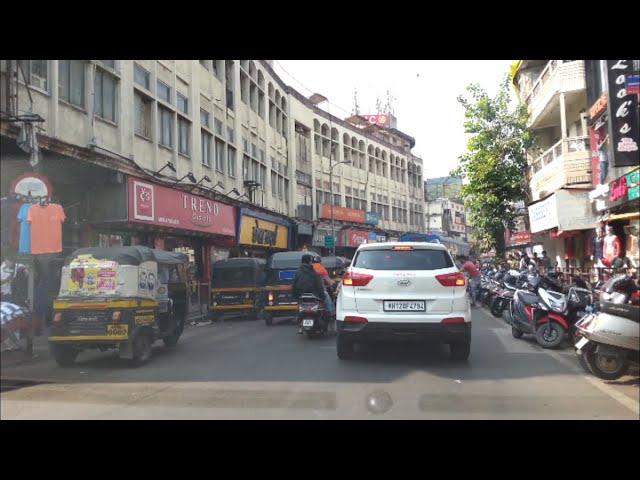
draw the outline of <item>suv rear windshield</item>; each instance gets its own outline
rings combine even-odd
[[[354,260],[353,266],[355,267],[376,270],[435,270],[453,267],[453,263],[451,258],[447,251],[441,250],[416,249],[406,251],[384,250],[371,250],[367,249],[359,252]]]

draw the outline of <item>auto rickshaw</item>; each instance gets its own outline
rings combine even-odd
[[[188,258],[185,254],[155,250],[142,246],[103,248],[82,248],[74,252],[66,259],[62,271],[60,293],[53,305],[53,319],[49,341],[51,351],[59,366],[70,366],[82,350],[91,349],[109,350],[117,349],[120,357],[132,360],[136,364],[143,364],[149,360],[153,343],[161,338],[167,347],[174,347],[183,331],[186,311],[186,288],[184,270]]]
[[[309,252],[301,251],[282,252],[273,254],[267,262],[266,269],[266,278],[263,296],[264,307],[261,311],[263,319],[268,326],[272,325],[274,318],[291,317],[297,316],[298,312],[298,301],[292,296],[291,289],[296,273],[301,265],[303,256],[309,254]]]
[[[212,266],[212,284],[210,310],[212,322],[224,315],[249,315],[256,319],[260,308],[262,288],[264,283],[266,260],[257,258],[229,258],[231,259],[216,261]]]

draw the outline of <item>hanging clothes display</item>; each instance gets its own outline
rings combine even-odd
[[[19,253],[24,254],[31,254],[31,227],[28,221],[28,213],[32,205],[28,203],[24,203],[20,208],[17,216],[20,226],[19,249]]]
[[[62,224],[66,218],[63,208],[57,204],[48,204],[46,205],[36,204],[29,209],[27,218],[31,226],[31,254],[38,254],[58,253],[62,252]]]

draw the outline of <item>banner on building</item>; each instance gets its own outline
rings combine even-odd
[[[638,96],[628,92],[626,88],[626,76],[632,73],[633,67],[633,60],[607,60],[609,95],[609,130],[613,154],[612,166],[634,166],[640,163],[639,139],[638,102]]]

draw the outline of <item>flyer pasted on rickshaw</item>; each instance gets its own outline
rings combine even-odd
[[[70,273],[68,287],[68,291],[75,292],[81,290],[105,293],[114,293],[116,289],[117,284],[116,280],[118,267],[118,263],[114,261],[104,260],[97,260],[91,255],[80,255],[73,260],[70,264]]]

